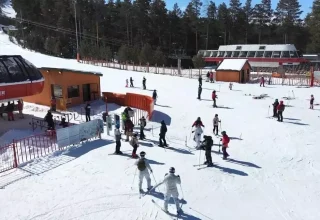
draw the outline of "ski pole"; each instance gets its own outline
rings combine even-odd
[[[152,171],[152,175],[154,180],[157,186],[157,182],[153,173]]]
[[[270,117],[269,116],[270,104],[268,110],[268,115],[266,116]]]
[[[180,183],[180,187],[183,200],[184,198],[184,194],[182,189],[182,185]]]
[[[220,149],[221,147],[221,139],[219,142],[219,153],[221,153]]]
[[[133,188],[134,181],[136,176],[137,168],[136,168],[133,180],[131,187],[132,190]]]
[[[221,124],[221,119],[220,122],[220,132],[222,130],[221,127],[222,127]]]

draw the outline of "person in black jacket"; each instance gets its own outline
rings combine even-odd
[[[199,85],[198,90],[198,99],[201,100],[201,97],[202,89],[201,85]]]
[[[201,146],[205,151],[206,161],[203,163],[205,164],[209,167],[212,167],[213,166],[211,154],[211,149],[213,145],[213,141],[211,136],[208,136],[204,135],[204,141],[203,141]]]
[[[50,110],[49,109],[45,117],[45,121],[46,121],[48,126],[48,130],[55,130],[55,124],[53,118],[53,116]]]
[[[68,122],[66,122],[66,118],[64,117],[63,117],[60,124],[58,125],[61,126],[64,128],[68,127]]]
[[[277,112],[277,108],[279,104],[278,99],[275,99],[275,102],[273,104],[273,117],[278,117]]]
[[[140,140],[144,140],[145,138],[144,129],[146,125],[146,120],[144,116],[142,116],[142,118],[138,121],[140,121],[139,126],[140,124]]]
[[[202,76],[200,74],[198,79],[199,83],[199,87],[203,86],[202,85]]]
[[[133,83],[134,79],[133,81],[132,77],[130,77],[130,87],[134,87]]]
[[[85,107],[86,122],[91,121],[90,115],[91,113],[91,106],[89,102],[88,102]]]
[[[143,89],[146,90],[146,79],[147,78],[143,77],[143,82],[142,80],[143,85]]]
[[[161,122],[160,134],[158,135],[160,136],[159,141],[159,146],[162,147],[168,147],[166,141],[165,137],[167,130],[166,124],[165,123],[163,119]]]

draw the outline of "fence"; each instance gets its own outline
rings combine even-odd
[[[119,105],[122,106],[126,106],[137,109],[134,111],[136,112],[134,117],[133,118],[133,122],[135,125],[139,123],[139,119],[143,116],[150,120],[152,116],[154,108],[154,103],[152,98],[148,96],[138,94],[130,93],[122,94],[106,92],[102,92],[103,96],[106,102],[110,103],[114,103]]]

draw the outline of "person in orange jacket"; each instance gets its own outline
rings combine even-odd
[[[224,130],[223,132],[222,130],[221,135],[222,133],[222,138],[219,140],[222,141],[222,147],[223,155],[223,159],[226,160],[229,155],[227,152],[228,145],[230,141],[230,139]]]

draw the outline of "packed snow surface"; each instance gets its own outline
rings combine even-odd
[[[153,89],[157,89],[159,97],[152,120],[147,123],[146,141],[141,142],[137,152],[145,151],[153,169],[152,184],[161,181],[171,166],[176,167],[176,173],[181,176],[183,194],[180,189],[180,197],[186,201],[182,208],[185,213],[182,219],[247,220],[319,220],[320,188],[319,135],[320,137],[319,106],[316,105],[314,110],[309,109],[309,96],[314,93],[317,104],[318,88],[301,88],[281,86],[271,86],[261,87],[255,84],[240,85],[235,83],[232,92],[228,88],[228,83],[203,83],[202,101],[196,100],[198,85],[198,80],[135,72],[129,72],[81,64],[73,60],[68,60],[51,57],[25,50],[9,43],[4,35],[0,35],[0,42],[8,42],[0,46],[0,54],[20,54],[38,67],[46,66],[96,71],[104,74],[101,80],[102,91],[109,91],[122,93],[129,92],[151,95]],[[115,219],[119,220],[152,219],[171,219],[150,201],[153,197],[161,206],[163,187],[156,188],[157,192],[139,199],[138,190],[138,177],[134,178],[135,173],[134,160],[129,158],[132,149],[127,142],[122,142],[122,150],[126,156],[108,155],[116,150],[113,138],[104,134],[102,140],[93,141],[47,157],[41,158],[18,169],[0,174],[0,183],[6,186],[1,191],[0,202],[1,206],[0,219],[64,220],[75,219]],[[193,165],[204,162],[204,152],[190,151],[185,145],[185,140],[191,149],[195,146],[191,132],[191,124],[200,116],[205,126],[204,134],[212,136],[212,120],[215,114],[219,114],[222,129],[232,138],[229,147],[230,160],[224,161],[218,151],[219,137],[215,137],[212,155],[215,167],[198,170]],[[267,117],[272,115],[272,103],[276,97],[288,105],[284,112],[284,119],[283,123]],[[164,149],[157,146],[160,120],[164,120],[168,126],[167,139],[171,149]],[[218,97],[217,104],[220,108],[212,109],[211,92],[216,89]],[[125,88],[125,82],[132,75],[136,88]],[[141,90],[143,75],[147,78],[147,90]],[[262,94],[268,94],[262,99],[252,99]],[[169,211],[174,212],[174,205],[170,205]],[[6,179],[11,182],[7,186],[3,183]],[[290,96],[292,100],[282,99]]]

